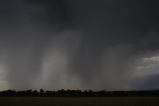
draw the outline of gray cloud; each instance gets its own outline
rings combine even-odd
[[[114,0],[82,0],[78,1],[72,0],[37,0],[17,0],[13,1],[9,0],[1,0],[0,7],[0,22],[2,23],[0,26],[0,54],[5,58],[1,60],[4,68],[3,72],[6,73],[6,80],[11,88],[21,89],[30,88],[40,88],[42,87],[48,89],[70,88],[93,89],[107,89],[111,90],[124,89],[130,89],[131,83],[130,83],[135,75],[138,66],[138,62],[142,62],[143,58],[152,56],[156,53],[158,53],[158,30],[159,24],[158,17],[159,19],[158,10],[158,1],[154,0],[120,0],[122,1]]]

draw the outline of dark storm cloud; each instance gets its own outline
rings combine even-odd
[[[73,17],[73,13],[71,7],[67,1],[63,0],[38,0],[40,1],[34,0],[25,0],[26,5],[29,5],[29,11],[26,11],[30,14],[31,18],[32,21],[38,23],[42,22],[46,24],[55,26],[55,25],[61,28],[68,27],[71,23],[71,21]]]
[[[119,1],[115,0],[103,1],[102,0],[98,1],[80,0],[74,6],[77,11],[75,20],[77,27],[81,28],[85,33],[84,40],[76,54],[73,59],[73,63],[74,63],[72,67],[74,67],[73,72],[80,76],[81,79],[85,81],[82,82],[90,82],[86,84],[91,84],[92,80],[101,80],[101,73],[105,72],[105,77],[106,83],[102,86],[109,86],[109,80],[112,84],[114,79],[116,84],[120,78],[124,76],[124,78],[131,76],[131,71],[126,71],[134,68],[133,63],[138,55],[144,54],[146,52],[153,51],[158,49],[158,23],[157,16],[158,18],[157,12],[158,13],[157,1],[141,1],[128,0],[130,1],[125,0]],[[105,64],[101,63],[102,58],[105,58],[104,63]],[[109,77],[110,73],[114,74]],[[102,69],[102,65],[106,66]],[[108,56],[102,56],[106,54]],[[111,68],[115,66],[117,68]],[[122,81],[120,80],[120,85]],[[97,83],[96,87],[99,85]],[[128,62],[133,62],[131,63]]]
[[[1,44],[0,42],[1,51],[5,58],[4,62],[6,66],[7,78],[6,78],[10,86],[18,88],[36,87],[36,80],[41,76],[49,77],[46,83],[49,89],[53,86],[50,82],[54,82],[55,88],[64,87],[69,88],[66,83],[64,85],[64,80],[66,79],[71,82],[70,87],[73,87],[76,82],[71,80],[77,80],[79,88],[106,89],[126,89],[129,79],[136,67],[136,61],[142,58],[146,55],[156,53],[158,49],[159,38],[158,35],[159,22],[158,20],[159,16],[158,1],[156,0],[89,0],[14,0],[16,1],[8,0],[0,0],[0,19],[1,25],[0,34]],[[44,71],[43,67],[49,67]],[[47,74],[46,76],[40,74]],[[59,77],[64,75],[65,77]],[[38,82],[39,86],[40,82]]]

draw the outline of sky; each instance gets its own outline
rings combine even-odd
[[[23,90],[24,89],[39,89],[41,88],[49,90],[68,89],[114,90],[142,90],[159,89],[159,30],[159,14],[158,0],[0,0],[0,90],[11,89]]]

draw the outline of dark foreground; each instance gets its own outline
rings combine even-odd
[[[81,97],[77,98],[61,97],[0,97],[0,106],[159,106],[159,97]]]

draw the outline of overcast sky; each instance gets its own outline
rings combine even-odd
[[[159,30],[159,1],[157,0],[0,0],[0,90],[9,89],[16,89],[20,90],[25,89],[38,89],[42,88],[50,90],[65,89],[73,89],[114,90],[159,89]]]

